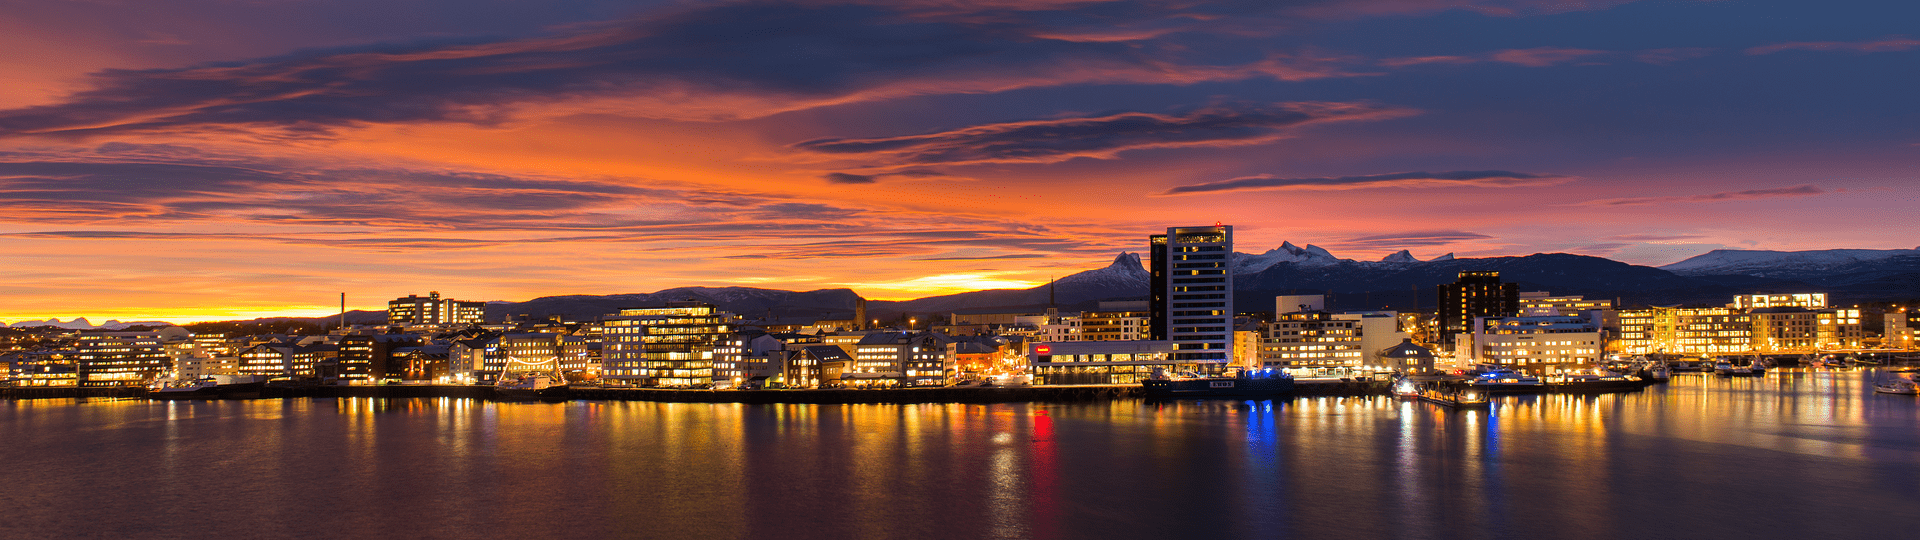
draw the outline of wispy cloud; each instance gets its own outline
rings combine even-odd
[[[1575,177],[1556,175],[1542,175],[1493,170],[1487,171],[1412,172],[1360,176],[1287,178],[1270,175],[1250,176],[1215,182],[1173,187],[1158,195],[1164,196],[1256,190],[1336,190],[1390,188],[1442,188],[1465,187],[1497,188],[1545,186],[1574,181]]]
[[[1578,206],[1626,206],[1668,203],[1690,203],[1812,196],[1823,194],[1828,192],[1814,185],[1809,184],[1789,187],[1721,192],[1707,194],[1684,196],[1638,197],[1602,199],[1586,201],[1574,204]]]
[[[876,166],[980,164],[984,163],[1051,163],[1076,158],[1111,158],[1123,151],[1152,148],[1230,146],[1262,143],[1282,138],[1295,129],[1320,123],[1377,120],[1414,114],[1412,110],[1361,103],[1312,102],[1269,105],[1221,105],[1178,114],[1131,112],[1089,117],[994,123],[929,134],[875,138],[828,138],[794,143],[793,148],[823,157],[864,160]]]
[[[1764,55],[1790,50],[1807,50],[1863,53],[1882,52],[1900,52],[1920,48],[1920,39],[1915,39],[1904,36],[1890,36],[1878,40],[1850,42],[1789,42],[1755,47],[1745,50],[1748,55]]]
[[[1370,235],[1350,238],[1331,243],[1334,246],[1347,249],[1382,249],[1445,245],[1459,242],[1495,238],[1488,235],[1464,231],[1448,230],[1436,230],[1432,231],[1416,231]]]
[[[1403,67],[1430,64],[1469,64],[1485,62],[1499,62],[1531,67],[1547,67],[1579,61],[1596,56],[1611,54],[1611,51],[1555,47],[1538,47],[1523,49],[1509,49],[1474,55],[1445,55],[1389,58],[1378,60],[1377,64],[1388,67]]]

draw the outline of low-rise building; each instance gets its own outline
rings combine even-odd
[[[1096,384],[1135,384],[1150,377],[1158,370],[1168,373],[1203,372],[1211,373],[1224,364],[1212,362],[1176,361],[1173,356],[1174,342],[1165,340],[1141,340],[1137,341],[1090,341],[1059,343],[1032,342],[1028,353],[1029,369],[1035,385]]]

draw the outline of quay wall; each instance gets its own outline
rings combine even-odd
[[[995,387],[959,387],[881,389],[723,390],[656,389],[652,388],[572,388],[565,399],[592,400],[768,404],[775,403],[813,404],[1067,402],[1140,398],[1143,393],[1140,385],[1074,385],[1068,386]],[[495,397],[492,387],[455,385],[384,385],[380,386],[309,386],[267,387],[260,393],[262,398],[434,398],[490,399]],[[87,397],[138,398],[147,396],[145,389],[134,387],[100,388],[59,387],[33,387],[29,388],[0,388],[0,399],[76,398]],[[1295,384],[1294,396],[1352,396],[1383,395],[1387,393],[1387,382],[1330,382],[1312,381]]]

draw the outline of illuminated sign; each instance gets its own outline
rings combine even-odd
[[[1050,354],[1050,347],[1047,345],[1036,345],[1034,348],[1034,353],[1037,355],[1046,355]]]

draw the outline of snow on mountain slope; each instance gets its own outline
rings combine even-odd
[[[1788,277],[1804,273],[1821,271],[1857,263],[1882,260],[1901,256],[1920,255],[1920,247],[1912,250],[1839,249],[1806,251],[1736,250],[1716,250],[1659,268],[1682,275],[1749,275],[1759,277]]]

